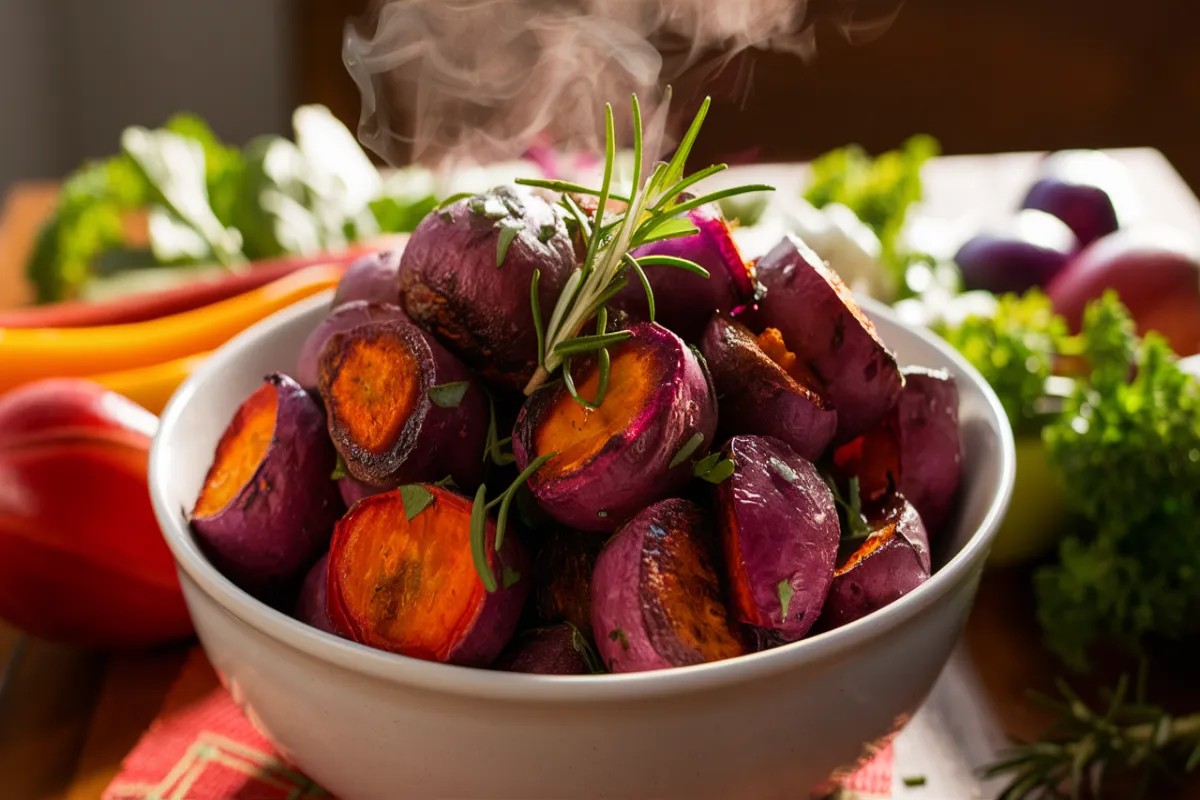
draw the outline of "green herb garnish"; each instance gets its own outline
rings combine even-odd
[[[717,484],[721,483],[733,474],[735,470],[735,463],[730,459],[722,459],[721,452],[714,452],[697,462],[693,468],[693,475],[710,483]]]
[[[408,484],[400,487],[399,490],[407,521],[411,521],[433,502],[433,494],[420,484]]]
[[[521,578],[521,573],[508,566],[504,566],[502,573],[502,586],[506,589],[510,588],[518,582]]]
[[[787,621],[789,605],[794,592],[788,580],[781,580],[777,587],[777,591],[781,608],[781,621]]]
[[[1113,690],[1102,690],[1103,710],[1094,711],[1063,681],[1056,682],[1062,701],[1034,694],[1033,699],[1060,716],[1035,742],[1019,744],[1004,754],[1000,760],[982,770],[986,778],[1009,776],[1011,780],[997,798],[1001,800],[1022,800],[1041,797],[1100,797],[1117,796],[1101,790],[1105,787],[1136,786],[1133,793],[1121,792],[1124,797],[1163,796],[1150,793],[1161,780],[1173,781],[1200,768],[1200,713],[1177,718],[1146,700],[1146,669],[1143,661],[1132,699],[1127,698],[1130,683],[1124,675]]]
[[[494,401],[489,392],[488,398],[489,406],[489,426],[487,431],[483,461],[487,462],[489,458],[494,465],[502,467],[512,463],[516,460],[512,453],[504,451],[504,446],[511,443],[511,437],[498,438],[498,429],[494,404]]]
[[[703,443],[705,438],[703,433],[697,432],[690,437],[681,447],[669,463],[669,468],[673,469],[686,461]]]
[[[915,776],[906,776],[902,778],[903,785],[909,788],[923,787],[927,781],[925,776],[921,775],[917,775]]]
[[[468,381],[456,382],[436,385],[429,388],[428,395],[431,401],[436,405],[442,408],[456,408],[460,405],[463,398],[470,385]]]
[[[626,632],[620,628],[614,628],[609,635],[609,639],[615,642],[619,642],[624,650],[629,650],[629,642]]]
[[[578,332],[599,313],[629,269],[639,267],[628,256],[630,251],[646,243],[695,233],[696,228],[681,215],[694,208],[727,197],[757,191],[769,191],[772,187],[758,185],[729,188],[681,201],[680,194],[694,183],[726,168],[719,164],[684,178],[685,163],[711,103],[707,97],[670,161],[657,164],[646,181],[642,183],[643,137],[640,107],[636,95],[631,98],[634,141],[632,191],[622,212],[607,212],[608,199],[617,197],[611,192],[615,155],[615,138],[612,107],[606,106],[606,137],[605,162],[602,186],[597,190],[561,181],[517,180],[522,184],[563,192],[562,203],[576,224],[587,250],[583,261],[571,275],[559,296],[544,333],[540,364],[524,390],[528,396],[547,381],[569,356],[601,350],[623,340],[620,332],[578,337]],[[644,258],[640,266],[657,265],[704,271],[690,261],[662,256]],[[582,211],[568,193],[593,195],[599,199],[592,217]],[[541,319],[539,310],[535,307],[535,318]],[[648,280],[642,286],[650,292]]]
[[[499,233],[497,244],[497,253],[496,264],[497,268],[502,267],[509,248],[514,239],[524,227],[523,223],[519,220],[510,220],[506,219],[498,223]]]
[[[785,462],[773,456],[768,459],[768,468],[788,483],[795,484],[799,479],[797,473]]]
[[[861,499],[858,476],[849,478],[847,489],[847,496],[843,497],[836,482],[831,476],[823,476],[833,495],[836,504],[842,511],[845,517],[848,530],[842,537],[843,543],[859,541],[865,539],[872,533],[872,529],[862,512]]]
[[[336,481],[340,480],[349,476],[347,465],[341,453],[337,451],[335,466],[331,474],[331,480]]]
[[[486,530],[487,520],[486,497],[486,485],[480,485],[475,495],[470,520],[470,540],[472,556],[476,571],[486,591],[490,593],[496,591],[497,587],[496,580],[489,563],[486,549]]]

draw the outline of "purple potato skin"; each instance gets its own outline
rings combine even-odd
[[[904,370],[905,386],[897,405],[897,415],[901,454],[901,471],[900,490],[919,514],[929,537],[936,538],[953,509],[961,478],[961,452],[958,419],[958,391],[953,379],[946,371],[909,367]]]
[[[608,541],[598,558],[592,581],[591,616],[597,653],[610,671],[620,673],[654,670],[703,663],[706,656],[676,640],[669,624],[662,623],[663,612],[656,613],[656,587],[646,580],[646,562],[659,556],[658,538],[666,531],[685,529],[704,540],[712,538],[706,513],[690,501],[673,498],[649,506],[632,519]],[[696,596],[703,598],[703,587],[689,587]],[[716,583],[715,569],[711,563],[707,567],[714,570],[711,576]]]
[[[582,675],[590,672],[582,655],[574,645],[575,630],[564,624],[545,628],[531,630],[518,635],[515,639],[492,665],[493,669],[512,672],[553,675]]]
[[[294,615],[298,620],[322,631],[336,635],[328,615],[326,606],[328,553],[326,553],[310,569],[301,586]]]
[[[520,577],[507,589],[501,582],[500,567],[495,567],[498,585],[496,591],[484,594],[484,600],[471,627],[457,646],[451,652],[447,662],[467,666],[486,667],[494,661],[513,638],[528,596],[531,581],[527,577],[530,573],[528,554],[513,530],[509,529],[494,563],[507,565]],[[486,548],[495,549],[495,524],[489,521],[486,534]]]
[[[337,458],[325,430],[325,419],[319,404],[294,379],[276,372],[265,379],[277,388],[277,412],[273,438],[255,474],[226,507],[211,516],[194,516],[190,524],[199,544],[219,571],[240,587],[256,597],[272,600],[295,586],[329,544],[333,526],[345,509],[334,482],[329,479]]]
[[[336,309],[347,303],[357,301],[366,301],[398,306],[399,300],[397,281],[401,255],[401,250],[387,250],[366,255],[353,261],[347,268],[338,284],[332,303],[332,308]]]
[[[672,467],[671,462],[691,438],[700,433],[705,444],[713,442],[717,421],[716,401],[708,375],[690,348],[676,335],[656,323],[640,323],[630,327],[634,337],[609,349],[614,362],[623,349],[631,347],[653,348],[662,374],[648,403],[626,430],[614,434],[600,452],[579,470],[565,475],[541,476],[551,461],[529,480],[529,486],[540,506],[558,522],[581,531],[611,531],[649,504],[676,491],[691,478],[692,460],[702,458],[707,448],[701,445],[690,458]],[[529,397],[517,417],[513,435],[513,450],[519,470],[523,470],[539,455],[535,450],[536,434],[543,419],[568,392],[562,383],[539,390]]]
[[[586,636],[591,636],[590,603],[590,583],[596,559],[606,540],[604,534],[599,534],[552,527],[541,531],[540,542],[533,560],[533,610],[541,624],[571,623]]]
[[[1057,176],[1048,176],[1040,179],[1032,185],[1022,203],[1022,208],[1045,211],[1060,219],[1073,230],[1082,247],[1118,229],[1119,220],[1111,198],[1105,190],[1099,187],[1070,181]]]
[[[882,544],[834,578],[822,615],[821,626],[826,630],[842,626],[866,616],[900,598],[927,580],[932,575],[928,538],[920,517],[911,504],[900,496],[895,499],[901,506],[885,524],[884,530],[894,522],[895,532]],[[878,529],[872,536],[882,535]],[[863,547],[871,543],[869,538]]]
[[[337,481],[339,492],[347,508],[351,507],[361,499],[397,488],[401,483],[391,480],[387,484],[379,486],[362,482],[348,476],[342,478]]]
[[[303,343],[298,358],[295,378],[306,390],[315,391],[318,386],[319,358],[324,345],[334,333],[353,329],[359,325],[369,322],[399,318],[404,318],[403,312],[398,306],[360,300],[335,305],[332,311],[310,334]]]
[[[500,196],[521,207],[523,214],[498,220],[483,213],[476,198],[466,198],[427,216],[412,233],[401,258],[397,284],[401,305],[412,320],[434,334],[449,349],[488,380],[521,389],[537,369],[537,344],[529,292],[534,270],[539,270],[538,291],[543,324],[547,323],[562,288],[575,265],[575,253],[563,219],[554,207],[527,191],[501,187],[487,195],[499,209],[507,208]],[[521,226],[507,249],[502,266],[497,267],[498,244],[504,222]]]
[[[648,266],[644,269],[653,291],[656,303],[656,320],[689,343],[698,340],[714,311],[728,313],[753,302],[756,287],[752,268],[745,261],[733,240],[729,227],[716,204],[709,204],[689,211],[688,218],[699,229],[695,235],[651,243],[634,249],[633,256],[666,255],[691,260],[709,272],[709,279],[674,267]],[[644,321],[649,319],[649,310],[644,288],[634,275],[627,288],[614,298],[613,306],[628,312],[633,319]]]
[[[432,337],[402,316],[390,320],[368,323],[332,335],[322,350],[318,386],[328,414],[328,431],[352,478],[369,486],[392,487],[407,483],[439,480],[448,475],[463,489],[474,489],[483,478],[482,454],[486,438],[489,416],[485,391],[471,372]],[[337,421],[337,406],[330,394],[330,375],[337,362],[342,342],[353,337],[374,335],[386,331],[394,332],[406,341],[411,351],[419,361],[421,385],[414,410],[399,437],[396,445],[383,454],[372,453],[352,442]],[[469,385],[459,405],[453,408],[443,408],[431,401],[428,392],[431,387],[466,381]]]
[[[770,326],[779,330],[787,347],[811,370],[822,385],[822,395],[836,407],[838,428],[833,444],[844,444],[874,427],[896,403],[903,381],[895,357],[878,337],[869,321],[854,304],[848,289],[801,240],[789,234],[757,263],[757,275],[766,293],[748,325],[757,331]]]
[[[832,492],[814,466],[776,438],[737,435],[724,445],[723,454],[734,461],[735,473],[716,487],[726,563],[738,620],[760,631],[760,639],[781,642],[800,640],[818,620],[833,578],[840,538],[840,524]],[[792,590],[784,620],[780,588],[784,581]]]
[[[825,452],[837,430],[837,410],[808,387],[803,387],[761,351],[752,333],[739,323],[719,314],[713,316],[700,342],[700,348],[708,365],[720,403],[720,426],[730,434],[755,434],[774,437],[787,443],[800,457],[815,461]]]

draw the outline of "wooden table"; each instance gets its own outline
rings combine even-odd
[[[0,796],[8,800],[42,799],[89,800],[97,798],[157,711],[187,654],[183,647],[148,653],[102,654],[26,639],[0,622],[0,772]],[[919,773],[930,779],[926,786],[897,796],[943,800],[990,795],[975,779],[973,769],[991,759],[1008,735],[1034,737],[1047,719],[1025,696],[1029,688],[1050,692],[1058,668],[1039,643],[1026,572],[993,571],[986,575],[961,645],[924,708],[897,741],[897,778]],[[1011,210],[1036,168],[1036,155],[943,158],[928,167],[926,177],[928,200],[921,209],[922,218],[951,225],[964,220],[972,226]],[[27,296],[20,272],[40,222],[54,205],[54,187],[39,184],[15,187],[8,198],[0,225],[0,304],[14,304]],[[1200,204],[1162,156],[1154,150],[1113,151],[1133,171],[1140,194],[1147,200],[1146,215],[1200,234]],[[1200,709],[1200,693],[1182,670],[1195,662],[1179,659],[1181,673],[1158,672],[1154,684],[1179,709]],[[763,166],[762,171],[781,188],[797,178],[796,168]],[[1185,796],[1200,797],[1200,782]],[[3,676],[17,649],[21,655]]]

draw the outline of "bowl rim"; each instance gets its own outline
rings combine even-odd
[[[776,648],[721,661],[653,671],[619,674],[555,676],[515,673],[430,662],[372,648],[318,630],[250,596],[222,575],[201,553],[179,508],[169,506],[165,488],[172,470],[164,454],[164,441],[178,426],[185,406],[237,355],[256,346],[267,333],[329,304],[334,290],[327,290],[283,309],[244,330],[215,351],[181,385],[166,405],[150,450],[148,480],[153,509],[180,572],[228,614],[254,630],[308,656],[383,681],[457,696],[494,700],[553,703],[578,703],[644,699],[717,689],[827,661],[900,628],[968,579],[984,560],[1009,503],[1015,478],[1014,438],[1007,417],[995,393],[978,372],[947,343],[928,330],[903,323],[890,308],[867,297],[857,300],[870,317],[884,317],[939,351],[976,385],[998,424],[1000,473],[998,488],[980,525],[960,550],[921,586],[882,609],[844,626]]]

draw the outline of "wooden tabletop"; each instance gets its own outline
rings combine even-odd
[[[99,653],[27,639],[0,621],[0,796],[7,800],[95,800],[156,713],[185,660],[187,647],[135,653]],[[1026,698],[1028,689],[1050,690],[1058,668],[1039,643],[1027,572],[1008,570],[987,573],[960,647],[925,707],[897,742],[898,773],[931,775],[934,780],[913,798],[989,797],[988,787],[980,787],[972,770],[993,757],[1008,735],[1032,738],[1046,724],[1045,715]],[[949,226],[968,219],[971,225],[1011,210],[1036,168],[1036,154],[1017,155],[945,158],[929,166],[926,173],[927,197],[922,216]],[[9,194],[0,223],[0,305],[13,305],[29,297],[22,278],[24,262],[38,229],[56,200],[52,184],[17,185]],[[1140,149],[1113,152],[1130,167],[1149,216],[1200,234],[1200,204],[1158,151]],[[1155,674],[1155,681],[1181,710],[1200,708],[1200,694],[1187,674],[1173,674],[1169,669]],[[781,188],[797,175],[794,167],[763,166]],[[1200,797],[1200,784],[1186,796]]]

